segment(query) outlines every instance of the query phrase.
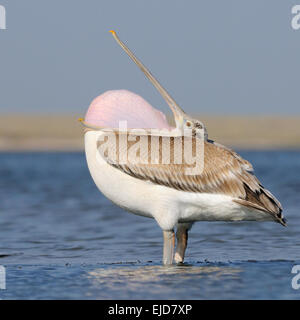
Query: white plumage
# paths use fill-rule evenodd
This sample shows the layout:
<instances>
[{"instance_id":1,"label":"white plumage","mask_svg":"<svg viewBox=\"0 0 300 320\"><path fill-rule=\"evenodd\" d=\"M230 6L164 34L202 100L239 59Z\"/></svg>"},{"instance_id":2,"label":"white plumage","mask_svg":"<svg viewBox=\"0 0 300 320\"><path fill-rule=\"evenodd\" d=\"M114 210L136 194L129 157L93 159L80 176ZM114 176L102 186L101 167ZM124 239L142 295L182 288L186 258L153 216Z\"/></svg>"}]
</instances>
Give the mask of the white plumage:
<instances>
[{"instance_id":1,"label":"white plumage","mask_svg":"<svg viewBox=\"0 0 300 320\"><path fill-rule=\"evenodd\" d=\"M163 96L173 112L176 124L176 129L172 131L163 114L151 106L140 97L127 91L112 91L97 98L92 104L83 123L87 128L85 134L85 143L86 157L89 169L95 183L101 192L109 199L117 205L135 214L155 219L164 232L164 242L163 263L170 264L173 260L173 252L175 241L174 230L177 226L177 245L175 259L176 263L183 262L187 243L188 231L194 221L275 221L285 225L280 203L269 191L264 188L253 174L251 164L232 151L208 139L206 129L201 122L188 116L176 103L146 68L132 53L118 37L112 32L114 37L130 57L141 69ZM146 165L142 162L137 164L126 163L120 164L115 164L99 150L99 141L110 132L116 132L120 140L124 135L117 130L115 131L107 127L116 127L117 120L127 120L129 129L141 123L140 130L144 126L155 128L167 128L163 135L171 137L173 142L171 149L175 150L175 142L187 127L192 130L191 140L195 146L197 139L204 139L203 147L204 167L203 172L190 176L185 174L183 169L187 168L187 164L164 164ZM140 152L141 159L148 159L149 150L147 146L144 153ZM129 152L127 143L125 148L118 149L119 154ZM109 145L109 150L117 152L117 147ZM143 137L136 132L136 137Z\"/></svg>"}]
</instances>

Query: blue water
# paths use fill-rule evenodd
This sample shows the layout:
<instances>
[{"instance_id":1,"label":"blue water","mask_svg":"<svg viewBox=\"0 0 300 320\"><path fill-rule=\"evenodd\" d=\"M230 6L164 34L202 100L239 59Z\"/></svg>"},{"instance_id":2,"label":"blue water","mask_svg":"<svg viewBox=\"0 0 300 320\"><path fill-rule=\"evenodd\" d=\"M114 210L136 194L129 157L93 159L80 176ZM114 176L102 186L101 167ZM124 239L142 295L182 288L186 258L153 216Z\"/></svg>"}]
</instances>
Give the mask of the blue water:
<instances>
[{"instance_id":1,"label":"blue water","mask_svg":"<svg viewBox=\"0 0 300 320\"><path fill-rule=\"evenodd\" d=\"M281 201L288 221L288 228L272 222L257 223L253 222L240 223L203 222L195 224L190 234L185 266L161 267L162 232L153 220L130 214L112 204L96 188L89 174L83 153L0 153L0 264L6 267L6 290L0 290L0 298L7 299L192 299L300 299L300 290L294 290L291 285L293 265L300 264L300 215L299 211L300 179L300 152L290 151L247 152L243 151L241 155L252 162L260 179Z\"/></svg>"}]
</instances>

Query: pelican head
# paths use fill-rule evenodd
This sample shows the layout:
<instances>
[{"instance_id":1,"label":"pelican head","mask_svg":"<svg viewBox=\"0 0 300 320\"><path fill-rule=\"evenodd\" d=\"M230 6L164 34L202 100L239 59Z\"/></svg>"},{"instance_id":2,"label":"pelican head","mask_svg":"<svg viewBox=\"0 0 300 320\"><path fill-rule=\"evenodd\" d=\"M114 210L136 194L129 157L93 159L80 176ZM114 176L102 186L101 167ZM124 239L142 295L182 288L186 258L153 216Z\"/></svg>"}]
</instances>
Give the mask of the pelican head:
<instances>
[{"instance_id":1,"label":"pelican head","mask_svg":"<svg viewBox=\"0 0 300 320\"><path fill-rule=\"evenodd\" d=\"M197 119L195 119L187 115L185 116L187 117L183 117L182 122L182 128L180 128L183 132L186 130L192 130L192 136L195 136L203 138L203 136L206 141L208 138L207 130L203 123Z\"/></svg>"},{"instance_id":2,"label":"pelican head","mask_svg":"<svg viewBox=\"0 0 300 320\"><path fill-rule=\"evenodd\" d=\"M193 118L184 112L184 111L175 101L170 95L163 87L155 78L151 73L142 63L123 42L119 38L114 30L110 30L110 31L117 42L133 61L141 70L160 93L172 111L176 125L176 129L180 130L182 132L185 130L191 129L194 136L203 136L207 141L207 131L205 127L202 122L197 119Z\"/></svg>"}]
</instances>

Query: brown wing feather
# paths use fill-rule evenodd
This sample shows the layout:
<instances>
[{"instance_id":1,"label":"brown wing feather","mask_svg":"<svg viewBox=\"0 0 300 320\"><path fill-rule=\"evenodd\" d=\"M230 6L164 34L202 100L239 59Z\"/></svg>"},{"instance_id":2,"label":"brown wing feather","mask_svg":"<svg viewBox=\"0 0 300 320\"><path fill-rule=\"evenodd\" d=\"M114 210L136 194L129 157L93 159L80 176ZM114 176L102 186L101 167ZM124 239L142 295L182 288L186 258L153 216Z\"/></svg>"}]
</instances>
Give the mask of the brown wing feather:
<instances>
[{"instance_id":1,"label":"brown wing feather","mask_svg":"<svg viewBox=\"0 0 300 320\"><path fill-rule=\"evenodd\" d=\"M194 167L190 164L191 159L184 159L184 144L181 137L165 137L154 136L130 135L132 141L127 141L127 146L119 145L120 138L124 139L125 133L115 132L116 136L116 143L109 145L110 152L115 153L117 156L114 162L106 153L100 150L104 142L98 142L99 149L102 154L111 165L136 178L149 181L179 190L191 192L222 194L231 196L235 202L248 207L272 214L275 220L284 225L286 225L281 213L282 208L278 200L267 190L263 187L253 173L253 168L251 164L233 151L223 146L211 141L204 141L204 165L203 170L200 174L186 175L186 169ZM143 137L143 143L148 144L147 148L140 148L137 154L139 157L139 162L131 163L129 155L124 163L119 163L119 154L128 153L129 149L139 142ZM170 163L163 165L162 158L162 151L168 144L170 147ZM196 138L187 138L192 140L193 150L193 156L195 156L196 145ZM183 161L179 165L174 159L181 153ZM158 150L156 156L152 157L151 152L154 149ZM181 146L178 151L174 146ZM157 163L152 163L154 158Z\"/></svg>"}]
</instances>

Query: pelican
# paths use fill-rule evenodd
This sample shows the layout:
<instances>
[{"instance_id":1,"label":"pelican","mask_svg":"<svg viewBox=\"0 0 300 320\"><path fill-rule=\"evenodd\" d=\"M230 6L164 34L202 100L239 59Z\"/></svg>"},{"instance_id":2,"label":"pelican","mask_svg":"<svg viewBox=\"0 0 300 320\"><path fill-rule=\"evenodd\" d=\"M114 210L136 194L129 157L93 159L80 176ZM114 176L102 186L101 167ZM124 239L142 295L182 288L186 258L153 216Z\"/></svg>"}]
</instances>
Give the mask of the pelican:
<instances>
[{"instance_id":1,"label":"pelican","mask_svg":"<svg viewBox=\"0 0 300 320\"><path fill-rule=\"evenodd\" d=\"M188 232L195 221L273 221L285 226L287 222L283 216L281 204L259 181L253 173L252 165L232 150L209 139L206 128L203 123L187 114L175 101L141 62L118 37L115 31L110 31L117 42L151 82L160 93L170 108L174 116L176 128L171 128L162 113L152 107L140 97L127 91L110 91L97 98L91 105L84 120L80 119L85 128L85 148L87 163L92 177L99 190L114 203L132 213L155 219L163 232L163 265L183 263L188 239ZM202 142L203 164L201 171L193 173L186 171L193 166L185 158L180 164L175 161L175 155L182 154L187 143L191 144L194 149L198 142ZM118 128L115 120L121 118L125 113L130 127L136 129L129 139L128 131ZM161 158L165 138L168 138L170 152L173 156L169 163L164 164ZM141 148L139 152L139 162L129 162L128 152L137 142ZM153 146L158 150L153 163L148 161ZM141 128L157 128L165 130L157 132L142 131ZM190 130L191 134L187 139L183 139L185 130ZM115 161L113 154L118 160L126 153L125 162ZM106 143L105 152L100 148ZM175 254L175 237L177 241ZM126 140L126 145L120 143Z\"/></svg>"}]
</instances>

